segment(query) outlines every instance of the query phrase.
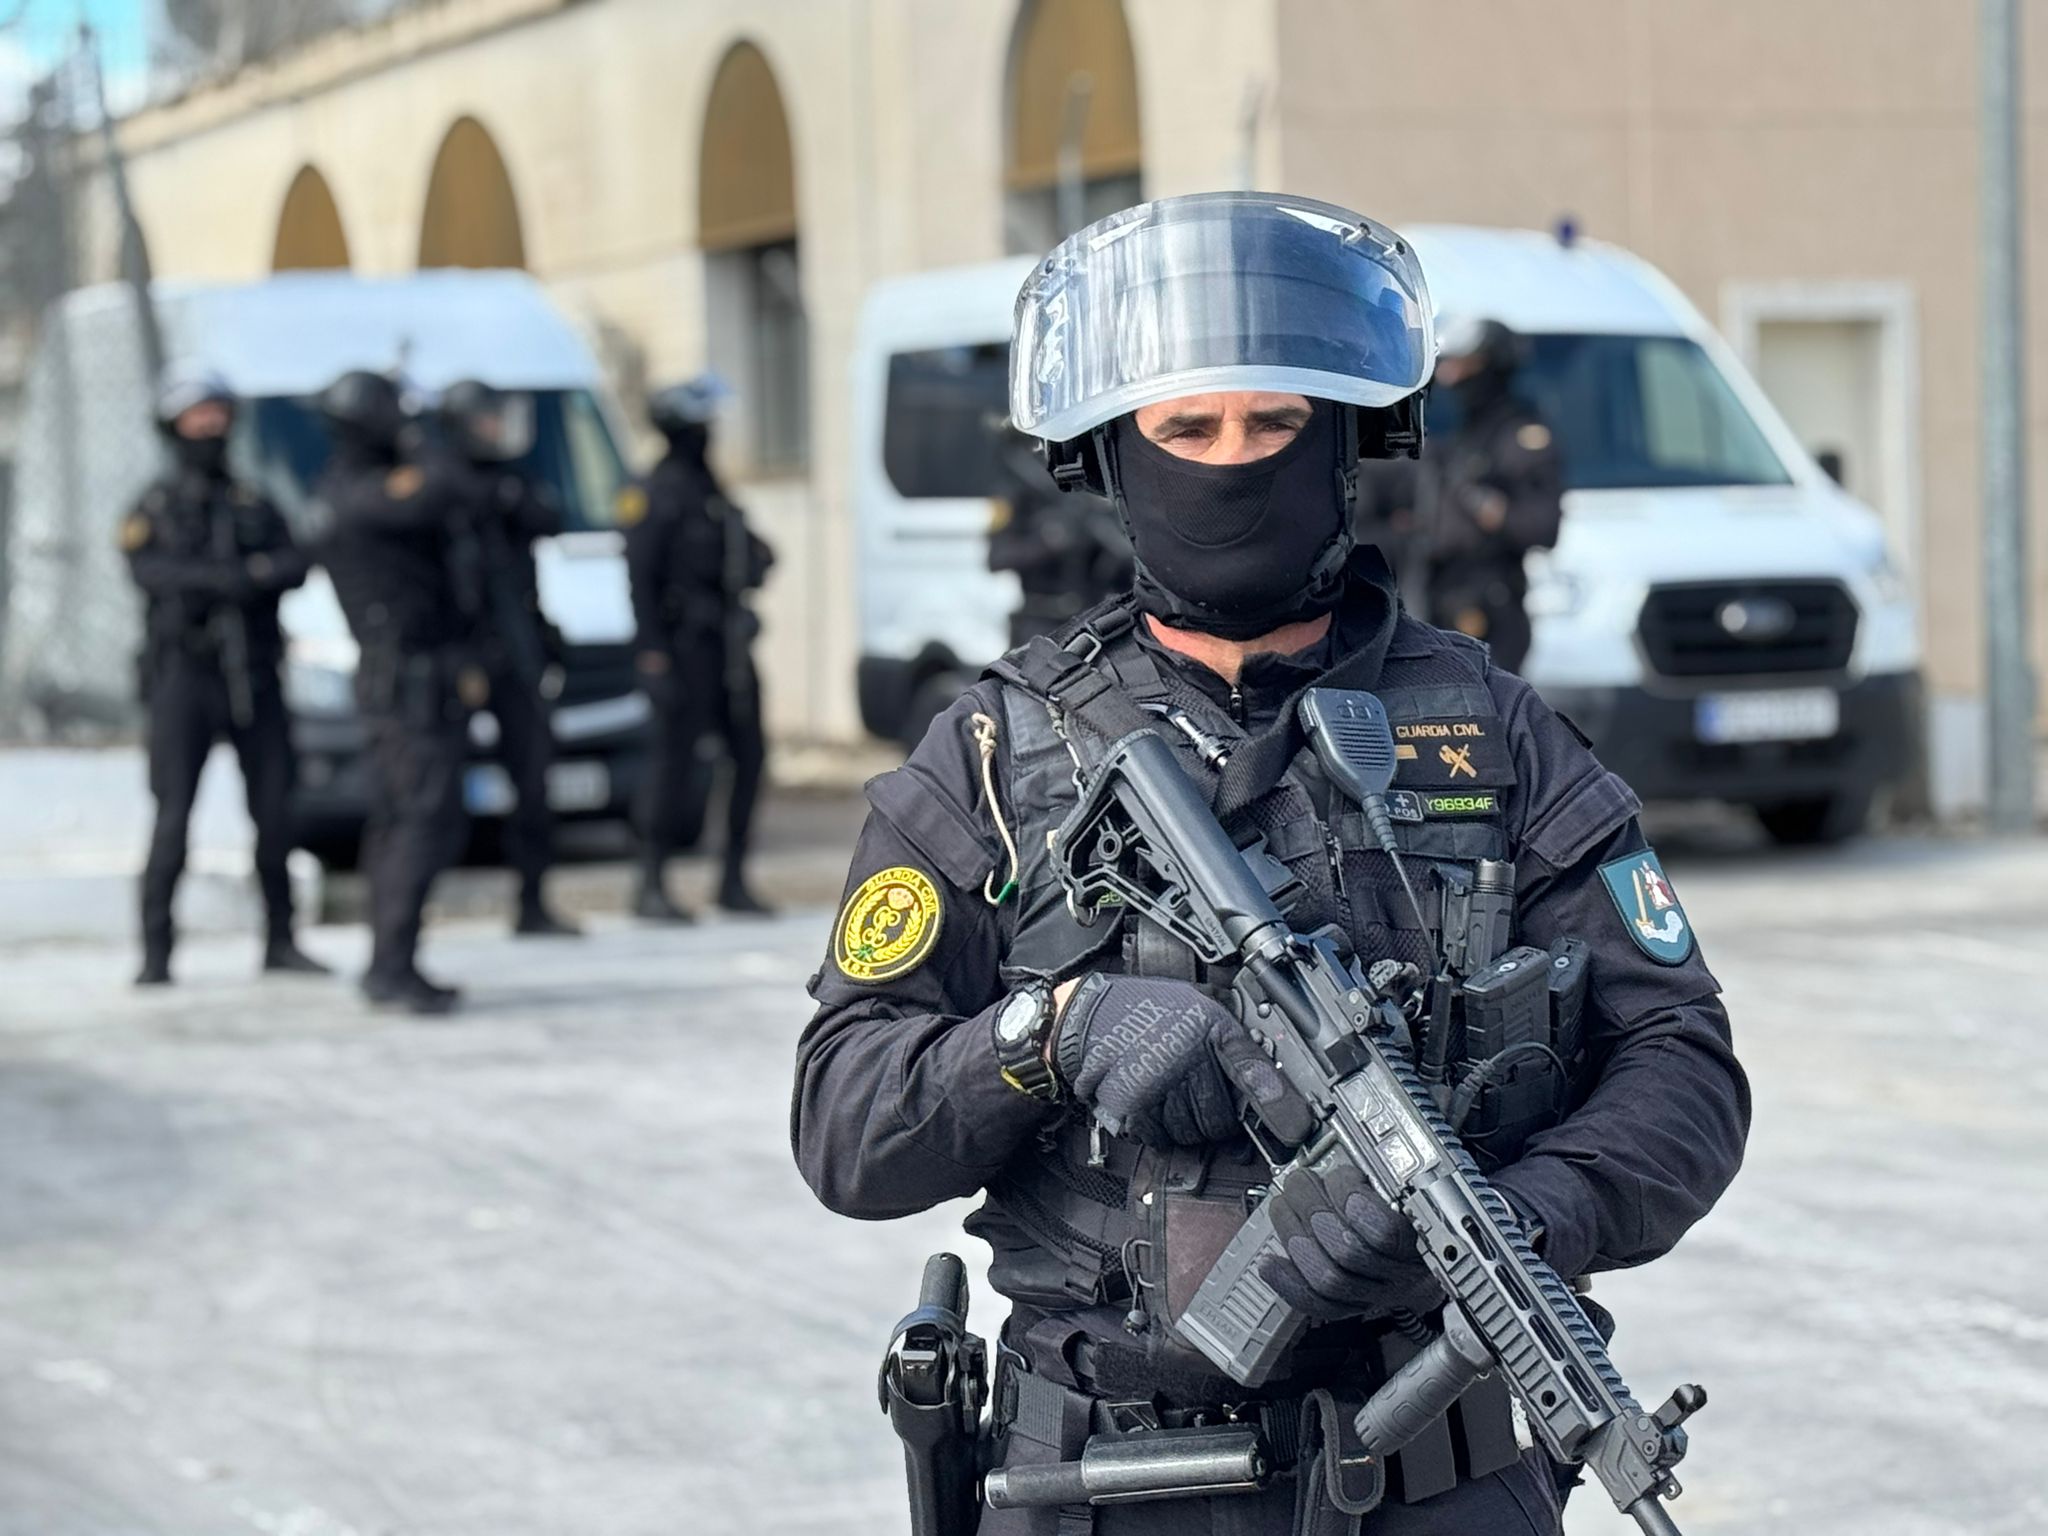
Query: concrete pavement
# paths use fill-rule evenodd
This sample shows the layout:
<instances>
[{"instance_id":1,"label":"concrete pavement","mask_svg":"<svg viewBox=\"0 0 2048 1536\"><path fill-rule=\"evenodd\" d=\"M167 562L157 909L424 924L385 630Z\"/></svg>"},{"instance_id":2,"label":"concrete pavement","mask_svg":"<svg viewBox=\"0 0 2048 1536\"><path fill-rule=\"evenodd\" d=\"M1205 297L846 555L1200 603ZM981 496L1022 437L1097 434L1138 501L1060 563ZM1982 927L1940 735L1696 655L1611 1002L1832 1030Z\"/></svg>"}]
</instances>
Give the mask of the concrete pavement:
<instances>
[{"instance_id":1,"label":"concrete pavement","mask_svg":"<svg viewBox=\"0 0 2048 1536\"><path fill-rule=\"evenodd\" d=\"M492 923L445 926L430 939L430 963L472 988L472 1009L448 1025L364 1017L338 985L252 981L246 942L203 938L181 953L181 987L142 999L125 990L127 954L100 945L12 949L0 1015L0 1535L561 1536L784 1530L863 1536L904 1531L897 1454L871 1395L883 1330L909 1305L923 1255L960 1239L957 1209L873 1227L825 1214L797 1180L786 1144L790 1055L828 915L817 907L768 923L715 922L669 934L605 919L585 942L511 944ZM2015 1536L2048 1527L2041 1449L2048 1435L2048 1056L2048 852L2039 844L1880 842L1807 858L1759 853L1713 834L1664 851L1727 991L1758 1102L1749 1166L1727 1200L1670 1259L1597 1288L1622 1319L1618 1363L1646 1400L1687 1379L1710 1387L1675 1514L1690 1536ZM1574 1501L1572 1536L1628 1531L1586 1490ZM346 967L361 963L359 933L313 932L310 946Z\"/></svg>"}]
</instances>

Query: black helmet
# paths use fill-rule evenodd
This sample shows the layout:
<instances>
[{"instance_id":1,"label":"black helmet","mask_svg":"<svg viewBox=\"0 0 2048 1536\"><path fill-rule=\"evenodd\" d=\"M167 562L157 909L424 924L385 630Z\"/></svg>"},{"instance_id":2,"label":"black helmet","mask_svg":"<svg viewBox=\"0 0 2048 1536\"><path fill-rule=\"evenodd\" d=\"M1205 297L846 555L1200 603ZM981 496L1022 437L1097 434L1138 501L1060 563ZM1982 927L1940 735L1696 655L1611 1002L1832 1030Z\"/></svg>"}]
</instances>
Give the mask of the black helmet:
<instances>
[{"instance_id":1,"label":"black helmet","mask_svg":"<svg viewBox=\"0 0 2048 1536\"><path fill-rule=\"evenodd\" d=\"M210 403L222 405L232 412L240 403L232 388L220 374L196 364L178 363L167 367L159 381L154 403L155 424L166 433L172 432L178 419L194 407Z\"/></svg>"},{"instance_id":2,"label":"black helmet","mask_svg":"<svg viewBox=\"0 0 2048 1536\"><path fill-rule=\"evenodd\" d=\"M379 450L395 450L410 419L398 384L388 376L367 370L356 370L343 374L317 396L317 408L337 437Z\"/></svg>"},{"instance_id":3,"label":"black helmet","mask_svg":"<svg viewBox=\"0 0 2048 1536\"><path fill-rule=\"evenodd\" d=\"M441 396L438 413L451 440L462 454L480 462L508 462L521 458L532 448L535 438L535 401L530 392L504 391L477 380L463 380L448 387Z\"/></svg>"},{"instance_id":4,"label":"black helmet","mask_svg":"<svg viewBox=\"0 0 2048 1536\"><path fill-rule=\"evenodd\" d=\"M708 426L721 412L734 392L716 372L706 372L680 383L662 389L649 396L647 407L650 424L665 436L673 438Z\"/></svg>"}]
</instances>

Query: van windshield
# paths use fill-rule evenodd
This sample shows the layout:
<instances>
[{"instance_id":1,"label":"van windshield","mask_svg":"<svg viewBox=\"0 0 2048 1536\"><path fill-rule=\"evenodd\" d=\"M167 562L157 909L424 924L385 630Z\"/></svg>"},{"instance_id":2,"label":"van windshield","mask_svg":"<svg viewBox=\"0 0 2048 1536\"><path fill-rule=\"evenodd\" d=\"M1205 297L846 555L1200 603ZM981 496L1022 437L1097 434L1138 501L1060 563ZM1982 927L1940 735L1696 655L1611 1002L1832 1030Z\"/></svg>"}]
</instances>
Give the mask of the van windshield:
<instances>
[{"instance_id":1,"label":"van windshield","mask_svg":"<svg viewBox=\"0 0 2048 1536\"><path fill-rule=\"evenodd\" d=\"M528 454L511 465L547 487L564 508L566 529L573 531L612 527L616 499L625 477L625 465L596 400L589 391L535 391L535 444ZM328 455L328 438L319 418L306 402L290 398L260 398L243 415L237 450L245 465L253 460L255 477L292 521L299 522Z\"/></svg>"},{"instance_id":2,"label":"van windshield","mask_svg":"<svg viewBox=\"0 0 2048 1536\"><path fill-rule=\"evenodd\" d=\"M1605 489L1787 484L1791 478L1758 427L1703 349L1688 337L1550 334L1529 338L1529 356L1516 375L1515 391L1538 411L1556 436L1567 489ZM1455 433L1461 414L1451 391L1431 390L1426 425L1432 435Z\"/></svg>"}]
</instances>

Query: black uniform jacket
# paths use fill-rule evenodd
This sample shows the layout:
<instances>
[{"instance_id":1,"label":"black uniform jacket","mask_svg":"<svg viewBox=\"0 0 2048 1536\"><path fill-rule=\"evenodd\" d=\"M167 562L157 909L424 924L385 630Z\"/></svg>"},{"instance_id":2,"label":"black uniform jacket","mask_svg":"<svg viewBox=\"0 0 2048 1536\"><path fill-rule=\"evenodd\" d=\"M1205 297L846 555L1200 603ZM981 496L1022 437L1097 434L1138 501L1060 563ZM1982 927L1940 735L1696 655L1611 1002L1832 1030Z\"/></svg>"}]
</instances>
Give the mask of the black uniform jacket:
<instances>
[{"instance_id":1,"label":"black uniform jacket","mask_svg":"<svg viewBox=\"0 0 2048 1536\"><path fill-rule=\"evenodd\" d=\"M1545 946L1572 935L1592 946L1589 1023L1593 1080L1563 1123L1538 1133L1496 1183L1547 1227L1546 1255L1564 1275L1643 1263L1664 1253L1711 1207L1738 1169L1749 1123L1750 1099L1715 983L1693 945L1677 964L1658 959L1628 936L1620 899L1600 870L1645 849L1631 794L1598 764L1582 738L1519 678L1491 668L1478 644L1401 618L1388 652L1387 671L1455 656L1497 709L1501 781L1514 780L1504 831L1518 881L1518 942ZM826 1206L856 1218L889 1219L1003 1183L1006 1164L1046 1155L1045 1133L1066 1113L1013 1091L999 1076L990 1033L1017 905L985 901L983 875L1001 884L1008 860L986 803L972 717L1003 718L1000 683L985 680L936 722L905 766L869 784L871 810L849 874L849 901L877 873L904 866L930 877L941 914L937 939L924 962L886 982L854 981L830 956L810 984L818 1008L798 1047L791 1136L800 1171ZM1256 727L1333 659L1326 646L1301 658L1253 657L1234 691L1213 673L1158 646L1140 620L1137 634L1161 672ZM998 742L993 763L999 801L1012 804L1011 760ZM1045 826L1016 828L1025 849L1043 845Z\"/></svg>"},{"instance_id":2,"label":"black uniform jacket","mask_svg":"<svg viewBox=\"0 0 2048 1536\"><path fill-rule=\"evenodd\" d=\"M325 524L319 552L359 646L386 654L415 655L463 642L469 627L457 597L451 554L455 522L461 507L462 484L441 465L385 464L337 450L317 486Z\"/></svg>"},{"instance_id":3,"label":"black uniform jacket","mask_svg":"<svg viewBox=\"0 0 2048 1536\"><path fill-rule=\"evenodd\" d=\"M629 579L639 649L681 657L715 654L725 641L733 610L763 579L774 558L768 546L746 529L743 517L706 464L673 451L619 498L616 518L624 530ZM727 547L728 519L741 519L736 532L747 543L742 569L735 570Z\"/></svg>"},{"instance_id":4,"label":"black uniform jacket","mask_svg":"<svg viewBox=\"0 0 2048 1536\"><path fill-rule=\"evenodd\" d=\"M284 519L266 499L231 480L180 468L166 474L145 492L122 526L121 540L132 576L146 597L145 636L150 651L211 653L217 645L211 622L224 607L240 610L245 629L250 666L274 668L282 650L277 614L281 595L305 582L311 560L295 543Z\"/></svg>"},{"instance_id":5,"label":"black uniform jacket","mask_svg":"<svg viewBox=\"0 0 2048 1536\"><path fill-rule=\"evenodd\" d=\"M436 472L452 483L460 505L452 545L457 599L485 653L515 661L537 647L536 663L560 660L561 642L542 609L535 541L562 533L567 523L561 505L545 488L509 465L476 461L439 446L429 458ZM504 633L516 624L519 634Z\"/></svg>"}]
</instances>

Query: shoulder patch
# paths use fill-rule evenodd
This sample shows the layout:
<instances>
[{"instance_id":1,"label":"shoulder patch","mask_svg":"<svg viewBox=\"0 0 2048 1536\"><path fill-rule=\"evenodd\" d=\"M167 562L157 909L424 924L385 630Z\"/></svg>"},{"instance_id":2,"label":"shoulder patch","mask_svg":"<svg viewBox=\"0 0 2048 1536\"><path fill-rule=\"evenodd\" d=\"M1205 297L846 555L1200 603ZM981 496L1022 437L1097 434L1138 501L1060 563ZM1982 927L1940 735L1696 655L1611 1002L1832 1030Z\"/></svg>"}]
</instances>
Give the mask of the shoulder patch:
<instances>
[{"instance_id":1,"label":"shoulder patch","mask_svg":"<svg viewBox=\"0 0 2048 1536\"><path fill-rule=\"evenodd\" d=\"M1547 426L1539 422L1528 422L1518 428L1516 434L1516 442L1524 451L1539 452L1548 449L1552 442L1552 434Z\"/></svg>"},{"instance_id":2,"label":"shoulder patch","mask_svg":"<svg viewBox=\"0 0 2048 1536\"><path fill-rule=\"evenodd\" d=\"M1642 951L1660 964L1676 966L1693 954L1694 939L1690 924L1653 850L1647 848L1600 866L1599 872L1632 939Z\"/></svg>"},{"instance_id":3,"label":"shoulder patch","mask_svg":"<svg viewBox=\"0 0 2048 1536\"><path fill-rule=\"evenodd\" d=\"M912 972L930 956L939 937L944 915L939 889L930 877L912 866L897 866L883 870L863 881L847 900L835 926L833 953L836 967L851 980L866 984L887 983Z\"/></svg>"},{"instance_id":4,"label":"shoulder patch","mask_svg":"<svg viewBox=\"0 0 2048 1536\"><path fill-rule=\"evenodd\" d=\"M385 478L384 487L387 494L396 500L409 500L418 494L425 482L424 472L417 465L401 465L391 470Z\"/></svg>"},{"instance_id":5,"label":"shoulder patch","mask_svg":"<svg viewBox=\"0 0 2048 1536\"><path fill-rule=\"evenodd\" d=\"M135 553L148 544L153 536L153 527L150 517L142 511L136 511L125 518L120 526L119 537L120 547L124 553Z\"/></svg>"},{"instance_id":6,"label":"shoulder patch","mask_svg":"<svg viewBox=\"0 0 2048 1536\"><path fill-rule=\"evenodd\" d=\"M623 489L617 494L614 504L614 516L616 524L624 529L638 525L646 516L649 504L647 494L641 487L634 485Z\"/></svg>"}]
</instances>

